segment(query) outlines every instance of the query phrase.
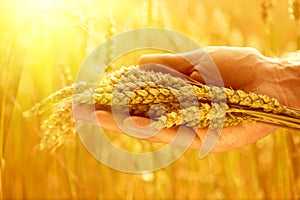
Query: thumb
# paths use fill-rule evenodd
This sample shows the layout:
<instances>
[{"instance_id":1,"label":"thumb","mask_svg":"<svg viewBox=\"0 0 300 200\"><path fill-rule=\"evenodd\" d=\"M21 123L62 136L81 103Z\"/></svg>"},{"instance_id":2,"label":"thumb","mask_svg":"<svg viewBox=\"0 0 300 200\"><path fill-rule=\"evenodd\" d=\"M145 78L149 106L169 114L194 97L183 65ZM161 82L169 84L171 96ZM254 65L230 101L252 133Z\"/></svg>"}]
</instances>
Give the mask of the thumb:
<instances>
[{"instance_id":1,"label":"thumb","mask_svg":"<svg viewBox=\"0 0 300 200\"><path fill-rule=\"evenodd\" d=\"M139 65L150 64L158 64L165 65L174 69L184 74L189 74L190 70L192 69L192 65L182 56L181 56L178 54L172 54L169 53L165 54L146 54L141 56L138 61Z\"/></svg>"}]
</instances>

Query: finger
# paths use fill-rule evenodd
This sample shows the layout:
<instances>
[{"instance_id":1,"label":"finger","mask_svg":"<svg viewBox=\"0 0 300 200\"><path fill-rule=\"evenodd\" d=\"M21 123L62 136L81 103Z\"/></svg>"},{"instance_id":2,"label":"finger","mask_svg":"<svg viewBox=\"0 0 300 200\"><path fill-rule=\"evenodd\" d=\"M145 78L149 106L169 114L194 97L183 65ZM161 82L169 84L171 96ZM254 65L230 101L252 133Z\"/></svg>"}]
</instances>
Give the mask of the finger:
<instances>
[{"instance_id":1,"label":"finger","mask_svg":"<svg viewBox=\"0 0 300 200\"><path fill-rule=\"evenodd\" d=\"M223 129L219 138L216 144L212 150L212 152L223 152L235 149L240 148L253 143L268 135L275 130L276 130L276 128L268 125L263 124L247 123L243 123L239 125L234 127L229 127L223 128ZM207 133L207 129L199 129L195 130L203 142Z\"/></svg>"},{"instance_id":2,"label":"finger","mask_svg":"<svg viewBox=\"0 0 300 200\"><path fill-rule=\"evenodd\" d=\"M206 75L208 76L210 74L211 66L214 65L208 54L202 49L198 49L200 50L178 54L146 54L140 57L139 62L140 65L151 64L160 64L165 65L174 69L177 71L182 73L197 81L198 82L205 83L204 79L202 75ZM198 66L201 65L201 67ZM202 67L205 66L207 67Z\"/></svg>"},{"instance_id":3,"label":"finger","mask_svg":"<svg viewBox=\"0 0 300 200\"><path fill-rule=\"evenodd\" d=\"M168 128L164 128L157 132L157 134L151 136L143 139L147 141L152 142L170 144L174 146L181 147L187 147L193 149L200 149L202 143L200 139L197 135L191 128L185 127L184 126L179 129L179 127ZM141 128L140 129L139 133L142 134L149 135L149 133L147 133L147 129L142 130L144 129L142 128L148 126L151 121L150 119L146 118L133 116L126 120L132 120L137 126L137 128Z\"/></svg>"},{"instance_id":4,"label":"finger","mask_svg":"<svg viewBox=\"0 0 300 200\"><path fill-rule=\"evenodd\" d=\"M95 115L99 123L99 126L110 131L112 131L126 134L128 133L125 133L120 129L115 121L111 112L98 110L100 111L95 111ZM164 128L154 135L149 137L141 138L144 140L151 142L168 144L172 142L178 133L178 128L170 128L168 129ZM185 143L192 138L193 140L189 148L196 149L200 149L201 145L201 140L196 136L195 138L195 132L185 130L185 134L181 134L181 137L176 140L172 144L172 145L179 146L183 147ZM150 119L146 118L138 117L134 116L127 120L132 120L136 127L136 129L140 128L140 133L143 134L143 128L147 127L151 121ZM126 124L126 119L125 121L124 119L124 124ZM146 133L144 132L144 134L148 134Z\"/></svg>"},{"instance_id":5,"label":"finger","mask_svg":"<svg viewBox=\"0 0 300 200\"><path fill-rule=\"evenodd\" d=\"M192 79L197 81L201 83L205 83L204 79L203 78L200 74L199 71L194 70L194 71L191 72L189 76L191 77L189 78L193 78Z\"/></svg>"},{"instance_id":6,"label":"finger","mask_svg":"<svg viewBox=\"0 0 300 200\"><path fill-rule=\"evenodd\" d=\"M82 104L77 104L73 106L72 111L73 116L75 119L76 120L82 120L88 122L96 123L98 122L94 119L92 117L93 114L95 109L94 105Z\"/></svg>"},{"instance_id":7,"label":"finger","mask_svg":"<svg viewBox=\"0 0 300 200\"><path fill-rule=\"evenodd\" d=\"M184 74L190 74L190 73L193 68L193 66L183 57L179 55L175 54L145 54L140 57L138 63L140 64L138 65L149 64L160 64L165 65L174 69Z\"/></svg>"},{"instance_id":8,"label":"finger","mask_svg":"<svg viewBox=\"0 0 300 200\"><path fill-rule=\"evenodd\" d=\"M122 133L122 131L118 126L115 121L113 116L111 112L108 111L98 110L94 112L94 116L95 116L98 122L98 125L103 128L110 131Z\"/></svg>"}]
</instances>

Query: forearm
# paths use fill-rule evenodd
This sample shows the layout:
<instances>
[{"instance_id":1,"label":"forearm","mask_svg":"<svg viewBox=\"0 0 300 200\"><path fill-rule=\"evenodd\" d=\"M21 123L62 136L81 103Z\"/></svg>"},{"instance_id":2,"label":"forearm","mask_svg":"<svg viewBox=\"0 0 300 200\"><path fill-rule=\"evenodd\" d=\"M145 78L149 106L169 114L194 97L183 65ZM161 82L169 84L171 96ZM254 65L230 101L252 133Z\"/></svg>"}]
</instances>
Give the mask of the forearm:
<instances>
[{"instance_id":1,"label":"forearm","mask_svg":"<svg viewBox=\"0 0 300 200\"><path fill-rule=\"evenodd\" d=\"M297 54L299 55L294 57L285 58L278 60L279 65L276 68L276 72L277 78L276 76L275 84L279 86L279 94L283 103L290 107L292 107L300 109L300 58L300 54Z\"/></svg>"}]
</instances>

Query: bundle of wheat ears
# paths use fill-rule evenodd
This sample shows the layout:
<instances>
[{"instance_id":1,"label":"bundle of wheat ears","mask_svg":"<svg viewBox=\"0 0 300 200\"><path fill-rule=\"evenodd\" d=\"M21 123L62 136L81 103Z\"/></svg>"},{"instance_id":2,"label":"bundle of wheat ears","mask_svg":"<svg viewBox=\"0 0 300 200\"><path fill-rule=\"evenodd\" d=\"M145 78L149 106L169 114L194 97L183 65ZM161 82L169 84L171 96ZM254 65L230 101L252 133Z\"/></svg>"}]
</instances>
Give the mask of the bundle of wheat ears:
<instances>
[{"instance_id":1,"label":"bundle of wheat ears","mask_svg":"<svg viewBox=\"0 0 300 200\"><path fill-rule=\"evenodd\" d=\"M261 94L247 93L241 90L235 90L228 88L212 86L202 84L183 75L178 72L164 66L157 65L153 67L149 66L143 67L136 66L124 67L112 73L108 74L97 83L92 83L80 82L64 88L51 95L35 105L28 111L24 112L24 117L31 117L35 115L47 115L42 125L42 129L44 133L41 143L41 148L56 148L62 145L66 139L73 136L76 132L75 125L75 121L72 116L72 106L75 104L88 104L95 105L95 109L105 109L120 112L127 110L130 115L146 117L152 119L151 127L160 128L168 128L181 125L189 127L207 128L215 128L235 126L241 123L263 123L293 129L300 130L300 111L281 105L278 100Z\"/></svg>"}]
</instances>

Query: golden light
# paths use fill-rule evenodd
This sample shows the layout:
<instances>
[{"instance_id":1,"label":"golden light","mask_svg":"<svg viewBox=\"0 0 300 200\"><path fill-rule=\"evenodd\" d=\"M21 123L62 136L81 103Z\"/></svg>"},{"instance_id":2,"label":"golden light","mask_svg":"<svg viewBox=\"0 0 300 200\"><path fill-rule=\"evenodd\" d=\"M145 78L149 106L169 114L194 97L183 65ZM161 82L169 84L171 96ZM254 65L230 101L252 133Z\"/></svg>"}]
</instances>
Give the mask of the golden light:
<instances>
[{"instance_id":1,"label":"golden light","mask_svg":"<svg viewBox=\"0 0 300 200\"><path fill-rule=\"evenodd\" d=\"M268 199L299 199L300 183L299 173L300 159L299 160L300 135L296 132L284 130L269 136L253 145L225 153L213 154L202 160L198 160L198 151L189 150L179 159L171 165L156 172L147 172L137 175L120 172L106 167L93 158L76 136L72 145L68 145L53 152L36 150L42 134L38 123L44 119L40 117L27 120L22 117L22 113L36 103L57 90L73 83L82 64L91 51L106 39L116 34L142 27L157 27L171 29L187 35L203 46L215 45L240 46L251 46L270 56L280 55L300 48L299 23L295 23L294 8L288 3L296 0L277 0L270 12L274 18L272 23L262 21L260 4L262 0L251 1L193 0L176 1L172 0L15 0L0 0L0 161L0 199L200 199L214 199L218 198L231 199L253 199L257 198ZM161 144L154 145L145 141L133 141L125 135L107 133L120 146L136 152L146 152L160 148ZM136 64L138 56L147 52L140 51L115 59L115 66ZM273 34L266 35L267 30Z\"/></svg>"}]
</instances>

